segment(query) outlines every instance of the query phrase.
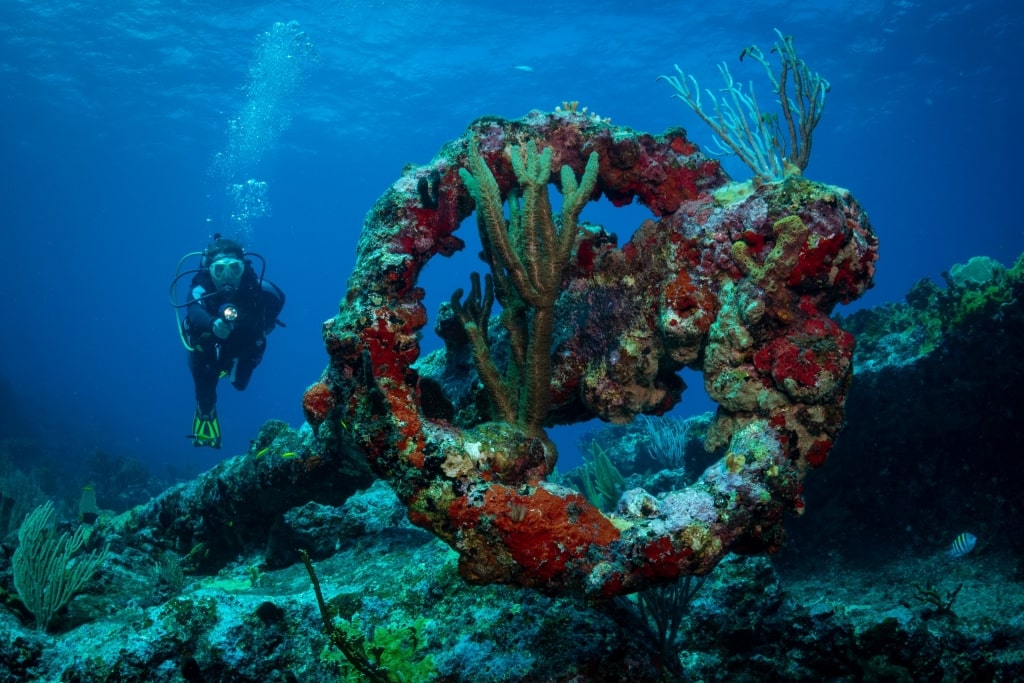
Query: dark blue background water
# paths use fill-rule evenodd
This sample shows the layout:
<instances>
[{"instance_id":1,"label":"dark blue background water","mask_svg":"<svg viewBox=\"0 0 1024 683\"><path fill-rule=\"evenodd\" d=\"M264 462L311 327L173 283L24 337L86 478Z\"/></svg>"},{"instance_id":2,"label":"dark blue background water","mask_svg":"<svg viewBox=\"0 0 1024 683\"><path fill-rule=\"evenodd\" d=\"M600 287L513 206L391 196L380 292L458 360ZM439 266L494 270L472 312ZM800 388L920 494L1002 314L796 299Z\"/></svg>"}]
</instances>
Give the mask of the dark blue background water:
<instances>
[{"instance_id":1,"label":"dark blue background water","mask_svg":"<svg viewBox=\"0 0 1024 683\"><path fill-rule=\"evenodd\" d=\"M0 289L4 307L0 351L0 437L30 435L71 465L96 450L195 469L244 450L264 420L277 418L301 425L300 395L326 365L319 330L343 296L364 214L408 163L424 163L479 115L517 116L575 99L617 124L654 132L680 124L704 147L711 134L658 77L677 63L709 87L719 87L715 63L727 59L734 74L769 99L760 66L736 61L743 46L772 44L775 26L794 36L801 55L833 84L807 176L851 189L868 210L882 243L876 287L862 304L898 300L915 281L982 253L1010 264L1024 249L1020 210L1022 5L1010 1L629 3L593 2L350 1L297 3L162 2L100 3L6 0L0 4ZM245 394L223 385L218 406L226 438L223 452L192 448L188 439L194 395L166 290L180 256L203 247L214 230L231 235L242 229L250 248L269 258L269 277L287 290L288 302L263 364ZM466 255L431 264L424 283L434 303L463 286L479 262ZM226 186L252 178L266 183L270 214L231 219L239 207ZM583 214L626 236L647 212L639 206L613 212L594 204ZM558 434L566 464L577 458L571 434ZM681 411L707 407L687 393ZM730 160L726 166L738 179L750 174Z\"/></svg>"}]
</instances>

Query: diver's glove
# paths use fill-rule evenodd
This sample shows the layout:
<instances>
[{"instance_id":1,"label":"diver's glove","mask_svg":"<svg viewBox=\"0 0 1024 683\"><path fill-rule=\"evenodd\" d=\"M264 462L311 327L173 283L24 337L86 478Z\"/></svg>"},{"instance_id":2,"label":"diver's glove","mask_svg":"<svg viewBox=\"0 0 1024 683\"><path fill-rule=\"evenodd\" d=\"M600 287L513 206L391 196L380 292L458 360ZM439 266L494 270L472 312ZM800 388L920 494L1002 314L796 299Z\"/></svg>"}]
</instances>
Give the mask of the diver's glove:
<instances>
[{"instance_id":1,"label":"diver's glove","mask_svg":"<svg viewBox=\"0 0 1024 683\"><path fill-rule=\"evenodd\" d=\"M212 327L212 333L221 340L226 339L232 331L230 325L221 318L218 318L214 320Z\"/></svg>"}]
</instances>

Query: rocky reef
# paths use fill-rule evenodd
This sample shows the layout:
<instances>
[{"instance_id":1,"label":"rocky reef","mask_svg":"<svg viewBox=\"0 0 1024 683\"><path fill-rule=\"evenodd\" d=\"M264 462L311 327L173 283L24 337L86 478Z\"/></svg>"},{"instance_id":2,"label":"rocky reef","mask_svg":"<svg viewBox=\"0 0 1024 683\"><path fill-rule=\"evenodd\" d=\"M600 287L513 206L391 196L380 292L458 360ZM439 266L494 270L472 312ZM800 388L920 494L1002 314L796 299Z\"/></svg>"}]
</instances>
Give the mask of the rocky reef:
<instances>
[{"instance_id":1,"label":"rocky reef","mask_svg":"<svg viewBox=\"0 0 1024 683\"><path fill-rule=\"evenodd\" d=\"M1024 258L1010 269L984 259L952 268L943 286L923 280L901 302L832 318L834 305L854 299L870 284L877 247L863 212L847 192L791 176L776 183L737 185L675 130L655 137L562 111L514 121L484 118L425 167L411 168L373 208L342 312L324 325L329 367L304 395L305 426L267 423L246 452L120 516L97 510L85 547L110 549L96 575L41 631L13 588L10 536L0 546L0 681L617 681L1017 680L1024 677L1019 482L1020 337L1024 331ZM567 217L528 204L523 173L574 194L644 201L654 214L622 245L601 227L579 222L553 298L547 395L514 384L536 368L534 303L512 281L537 282L541 272L513 274L517 244L551 255ZM445 349L420 359L417 337L427 318L415 277L428 259L461 247L454 228L495 190L500 201L516 203L521 239L493 249L491 281L478 277L437 316ZM557 457L545 427L595 417L609 425L600 445L629 490L605 512L551 470ZM688 430L670 471L632 417L661 414L680 399L680 368L698 369L719 407ZM954 558L946 549L962 530L977 535L977 548ZM325 625L299 549L308 551L328 617ZM481 187L475 194L458 169L467 169ZM488 318L491 295L503 311ZM499 389L516 397L501 409Z\"/></svg>"},{"instance_id":2,"label":"rocky reef","mask_svg":"<svg viewBox=\"0 0 1024 683\"><path fill-rule=\"evenodd\" d=\"M933 680L1017 680L1023 675L1024 589L1005 553L983 549L953 564L941 553L911 554L867 567L842 560L834 544L800 552L800 571L770 558L729 556L702 583L680 584L676 602L647 591L636 597L594 601L578 596L553 596L515 586L470 586L458 574L458 555L439 540L405 521L405 510L388 486L380 482L338 506L306 505L287 515L308 548L322 559L315 562L322 589L337 620L393 677L375 680L568 682L573 681L784 681ZM299 563L279 569L266 568L262 554L241 557L208 576L183 570L180 558L172 554L151 562L126 550L113 538L117 552L92 585L61 613L51 635L31 630L16 610L0 609L0 680L142 681L301 681L310 683L365 680L331 643L322 628L309 578ZM676 623L676 629L661 628L655 618Z\"/></svg>"},{"instance_id":3,"label":"rocky reef","mask_svg":"<svg viewBox=\"0 0 1024 683\"><path fill-rule=\"evenodd\" d=\"M1020 556L1024 547L1017 523L1024 511L1018 485L1024 472L1018 453L1024 440L1024 404L1019 393L1024 371L1020 348L1024 327L1024 258L1007 268L988 257L978 257L952 267L941 283L921 279L905 296L905 300L853 313L839 321L856 336L855 375L847 400L848 426L836 443L829 467L818 472L807 498L817 513L812 523L794 519L784 558L793 558L823 543L838 550L850 562L871 564L894 553L936 551L963 530L975 533L990 552Z\"/></svg>"}]
</instances>

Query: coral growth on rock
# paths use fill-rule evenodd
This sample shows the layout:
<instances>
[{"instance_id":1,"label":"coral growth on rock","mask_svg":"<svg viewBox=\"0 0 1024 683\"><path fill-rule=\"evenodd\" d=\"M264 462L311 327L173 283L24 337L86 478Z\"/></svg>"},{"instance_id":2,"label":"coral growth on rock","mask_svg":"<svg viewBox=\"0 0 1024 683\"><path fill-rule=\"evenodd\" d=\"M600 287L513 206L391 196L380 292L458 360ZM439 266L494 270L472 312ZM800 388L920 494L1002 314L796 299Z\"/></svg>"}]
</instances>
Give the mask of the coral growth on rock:
<instances>
[{"instance_id":1,"label":"coral growth on rock","mask_svg":"<svg viewBox=\"0 0 1024 683\"><path fill-rule=\"evenodd\" d=\"M837 303L853 300L871 285L878 244L863 211L847 191L794 177L735 191L718 163L703 156L679 128L655 137L568 112L534 113L521 120L480 119L425 167L412 167L380 198L368 215L359 244L357 265L338 315L323 326L330 362L319 381L334 396L352 439L409 508L410 520L436 534L460 553L460 573L470 581L516 583L552 591L581 590L593 595L614 596L683 575L708 572L729 551L767 551L779 546L783 512L802 510L801 487L806 468L822 464L842 423L842 405L851 374L852 338L827 317ZM576 492L545 481L554 459L548 440L492 415L465 361L455 377L419 364L418 335L428 319L416 278L431 257L451 254L463 244L453 233L474 208L471 193L459 177L472 149L488 167L503 201L522 192L509 153L529 143L550 154L553 185L581 176L592 152L598 156L598 175L591 200L603 194L619 207L637 198L654 213L622 247L601 227L580 224L553 315L548 424L592 419L625 422L642 413L661 414L677 402L684 387L676 372L687 366L703 372L708 393L720 406L707 445L726 448L726 456L688 489L661 498L657 514L604 516ZM466 338L450 320L437 325L449 331L447 358L465 357ZM516 352L508 335L494 330L487 341L496 360Z\"/></svg>"},{"instance_id":2,"label":"coral growth on rock","mask_svg":"<svg viewBox=\"0 0 1024 683\"><path fill-rule=\"evenodd\" d=\"M306 420L314 427L319 426L336 406L336 402L328 386L320 381L310 386L303 395L303 412Z\"/></svg>"},{"instance_id":3,"label":"coral growth on rock","mask_svg":"<svg viewBox=\"0 0 1024 683\"><path fill-rule=\"evenodd\" d=\"M1024 255L1009 268L985 256L951 267L944 286L926 278L917 282L901 301L856 311L838 322L858 339L854 359L856 374L845 405L848 424L834 452L835 462L823 471L807 499L816 512L812 521L790 526L797 548L827 547L846 561L872 566L886 559L911 553L941 554L955 535L966 529L989 541L992 554L1024 552L1024 536L1018 533L1024 508L1019 485L1024 476L1024 462L1017 455L1024 440L1024 420L1020 420L1024 358L1020 352L1024 329Z\"/></svg>"}]
</instances>

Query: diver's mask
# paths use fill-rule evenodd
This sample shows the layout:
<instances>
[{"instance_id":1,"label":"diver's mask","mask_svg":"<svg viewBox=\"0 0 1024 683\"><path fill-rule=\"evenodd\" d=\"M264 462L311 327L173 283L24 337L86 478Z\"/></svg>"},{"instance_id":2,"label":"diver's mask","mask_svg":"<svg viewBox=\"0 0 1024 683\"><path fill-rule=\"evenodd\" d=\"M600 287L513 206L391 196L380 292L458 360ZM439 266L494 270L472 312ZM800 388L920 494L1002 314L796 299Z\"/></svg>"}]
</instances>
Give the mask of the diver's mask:
<instances>
[{"instance_id":1,"label":"diver's mask","mask_svg":"<svg viewBox=\"0 0 1024 683\"><path fill-rule=\"evenodd\" d=\"M241 278L245 268L244 262L236 258L224 257L216 260L211 263L209 267L210 274L214 283L218 290L224 290L230 288L237 289L240 284Z\"/></svg>"}]
</instances>

